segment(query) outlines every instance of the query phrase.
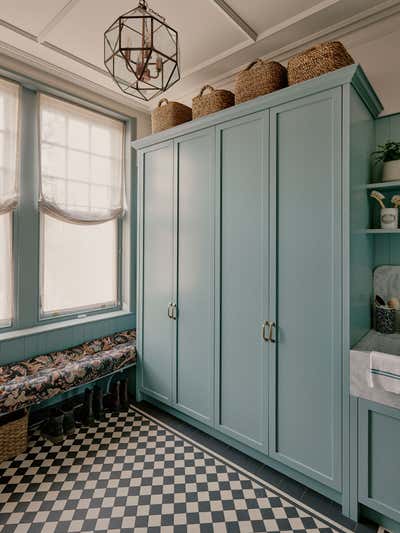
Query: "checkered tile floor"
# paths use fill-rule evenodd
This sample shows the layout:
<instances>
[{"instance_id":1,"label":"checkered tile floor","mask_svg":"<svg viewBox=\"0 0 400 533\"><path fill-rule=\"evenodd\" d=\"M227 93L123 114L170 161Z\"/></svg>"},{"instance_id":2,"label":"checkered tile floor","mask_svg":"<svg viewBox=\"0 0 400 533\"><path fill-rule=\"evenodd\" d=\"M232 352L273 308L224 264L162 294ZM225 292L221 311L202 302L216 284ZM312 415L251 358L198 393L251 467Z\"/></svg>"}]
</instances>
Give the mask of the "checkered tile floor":
<instances>
[{"instance_id":1,"label":"checkered tile floor","mask_svg":"<svg viewBox=\"0 0 400 533\"><path fill-rule=\"evenodd\" d=\"M28 452L11 461L0 465L0 532L127 532L196 533L220 532L239 533L266 532L327 533L333 531L345 532L349 531L239 468L138 410L131 408L129 412L110 417L94 428L82 429L59 445L52 445L37 434L33 435Z\"/></svg>"}]
</instances>

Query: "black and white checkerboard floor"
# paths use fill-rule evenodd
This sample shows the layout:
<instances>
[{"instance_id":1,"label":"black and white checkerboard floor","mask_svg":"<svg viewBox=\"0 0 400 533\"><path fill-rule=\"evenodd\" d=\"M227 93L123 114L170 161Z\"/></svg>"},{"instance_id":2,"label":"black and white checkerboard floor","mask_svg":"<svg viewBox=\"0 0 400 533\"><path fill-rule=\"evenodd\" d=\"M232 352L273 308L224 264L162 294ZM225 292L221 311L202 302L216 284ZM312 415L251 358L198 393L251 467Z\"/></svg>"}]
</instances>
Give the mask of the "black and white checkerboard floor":
<instances>
[{"instance_id":1,"label":"black and white checkerboard floor","mask_svg":"<svg viewBox=\"0 0 400 533\"><path fill-rule=\"evenodd\" d=\"M129 532L194 533L223 532L236 533L266 532L327 533L333 531L346 532L350 531L257 478L136 408L131 408L128 412L112 416L94 428L82 429L59 445L52 445L34 434L27 453L0 465L0 532Z\"/></svg>"}]
</instances>

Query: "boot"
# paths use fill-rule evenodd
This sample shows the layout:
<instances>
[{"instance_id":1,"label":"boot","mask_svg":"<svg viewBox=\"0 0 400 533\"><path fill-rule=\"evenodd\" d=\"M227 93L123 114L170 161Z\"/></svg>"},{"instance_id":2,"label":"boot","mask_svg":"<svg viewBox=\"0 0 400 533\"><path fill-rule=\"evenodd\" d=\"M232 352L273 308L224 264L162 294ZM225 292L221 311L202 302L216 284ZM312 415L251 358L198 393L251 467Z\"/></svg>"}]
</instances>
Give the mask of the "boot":
<instances>
[{"instance_id":1,"label":"boot","mask_svg":"<svg viewBox=\"0 0 400 533\"><path fill-rule=\"evenodd\" d=\"M101 421L105 420L104 403L104 398L103 389L100 387L96 385L94 388L94 395L93 406L94 416L96 420Z\"/></svg>"},{"instance_id":2,"label":"boot","mask_svg":"<svg viewBox=\"0 0 400 533\"><path fill-rule=\"evenodd\" d=\"M120 408L120 381L117 381L112 383L110 389L110 393L107 399L107 404L111 412L119 412Z\"/></svg>"},{"instance_id":3,"label":"boot","mask_svg":"<svg viewBox=\"0 0 400 533\"><path fill-rule=\"evenodd\" d=\"M45 439L49 440L53 443L58 443L62 442L65 438L63 427L64 415L61 411L57 409L51 413L49 417L41 426L40 430L41 434Z\"/></svg>"},{"instance_id":4,"label":"boot","mask_svg":"<svg viewBox=\"0 0 400 533\"><path fill-rule=\"evenodd\" d=\"M94 394L92 389L85 389L84 401L81 412L81 422L84 427L93 425L95 420L93 410L93 398Z\"/></svg>"},{"instance_id":5,"label":"boot","mask_svg":"<svg viewBox=\"0 0 400 533\"><path fill-rule=\"evenodd\" d=\"M75 419L74 409L69 406L61 409L64 416L63 423L63 430L65 435L69 436L74 434L76 430Z\"/></svg>"},{"instance_id":6,"label":"boot","mask_svg":"<svg viewBox=\"0 0 400 533\"><path fill-rule=\"evenodd\" d=\"M129 406L128 384L128 378L126 378L120 381L120 398L121 408L124 410L128 410Z\"/></svg>"}]
</instances>

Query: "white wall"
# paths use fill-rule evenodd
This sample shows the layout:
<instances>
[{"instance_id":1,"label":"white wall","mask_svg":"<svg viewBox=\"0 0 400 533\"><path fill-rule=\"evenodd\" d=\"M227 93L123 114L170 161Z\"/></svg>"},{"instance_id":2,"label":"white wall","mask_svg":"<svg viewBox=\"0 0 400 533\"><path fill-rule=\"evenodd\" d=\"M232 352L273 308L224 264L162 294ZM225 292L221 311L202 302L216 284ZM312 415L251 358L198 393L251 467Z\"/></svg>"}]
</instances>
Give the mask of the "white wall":
<instances>
[{"instance_id":1,"label":"white wall","mask_svg":"<svg viewBox=\"0 0 400 533\"><path fill-rule=\"evenodd\" d=\"M361 64L383 104L384 108L382 115L385 115L400 112L400 16L398 15L384 21L344 37L342 40L347 47L356 62Z\"/></svg>"}]
</instances>

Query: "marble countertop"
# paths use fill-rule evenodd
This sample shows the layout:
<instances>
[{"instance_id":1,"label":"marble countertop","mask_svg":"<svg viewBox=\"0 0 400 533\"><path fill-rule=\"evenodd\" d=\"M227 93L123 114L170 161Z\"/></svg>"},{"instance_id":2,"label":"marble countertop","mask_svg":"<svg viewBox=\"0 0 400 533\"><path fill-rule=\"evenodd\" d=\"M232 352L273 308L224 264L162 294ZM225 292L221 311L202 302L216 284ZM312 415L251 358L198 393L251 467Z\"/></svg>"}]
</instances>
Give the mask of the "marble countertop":
<instances>
[{"instance_id":1,"label":"marble countertop","mask_svg":"<svg viewBox=\"0 0 400 533\"><path fill-rule=\"evenodd\" d=\"M350 392L352 396L358 397L400 409L400 395L391 393L380 389L370 387L370 351L376 351L399 356L400 363L400 334L385 335L372 330L356 344L350 352Z\"/></svg>"}]
</instances>

